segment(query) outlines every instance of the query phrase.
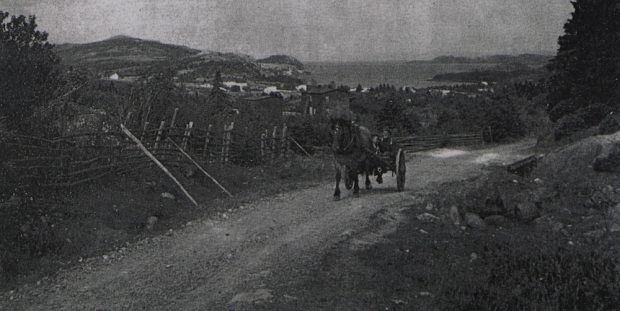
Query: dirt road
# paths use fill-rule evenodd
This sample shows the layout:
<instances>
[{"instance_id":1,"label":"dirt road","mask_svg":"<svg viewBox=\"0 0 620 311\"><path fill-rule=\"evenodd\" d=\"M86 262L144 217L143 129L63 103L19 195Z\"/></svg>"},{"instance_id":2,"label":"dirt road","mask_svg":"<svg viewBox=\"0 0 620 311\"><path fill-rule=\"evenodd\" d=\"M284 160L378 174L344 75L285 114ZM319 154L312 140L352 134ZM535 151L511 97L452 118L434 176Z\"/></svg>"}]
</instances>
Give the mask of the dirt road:
<instances>
[{"instance_id":1,"label":"dirt road","mask_svg":"<svg viewBox=\"0 0 620 311\"><path fill-rule=\"evenodd\" d=\"M353 198L345 190L342 201L332 202L333 183L271 197L243 206L223 217L197 221L182 230L169 235L150 239L95 260L88 261L68 271L60 272L55 279L24 287L12 293L5 293L0 296L0 310L227 310L282 309L280 302L295 298L280 289L272 290L266 285L288 281L271 279L288 270L302 275L309 265L320 265L321 254L343 239L354 237L373 223L371 219L380 211L388 219L373 237L364 237L364 243L370 243L395 230L401 218L400 213L427 191L435 191L440 184L469 178L483 173L484 166L495 163L508 163L528 155L533 142L527 142L474 151L444 150L413 154L408 159L406 191L401 193L396 192L395 178L387 176L383 185L373 184L374 190L362 190L360 198Z\"/></svg>"}]
</instances>

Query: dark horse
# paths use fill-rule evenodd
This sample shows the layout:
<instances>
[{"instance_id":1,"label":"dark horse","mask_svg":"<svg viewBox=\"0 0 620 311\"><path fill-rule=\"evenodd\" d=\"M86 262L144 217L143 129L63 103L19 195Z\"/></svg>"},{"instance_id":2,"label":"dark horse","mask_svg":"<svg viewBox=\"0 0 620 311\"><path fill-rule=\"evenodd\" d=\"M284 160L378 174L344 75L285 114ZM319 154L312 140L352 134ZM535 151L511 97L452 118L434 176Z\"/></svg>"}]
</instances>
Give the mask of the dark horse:
<instances>
[{"instance_id":1,"label":"dark horse","mask_svg":"<svg viewBox=\"0 0 620 311\"><path fill-rule=\"evenodd\" d=\"M352 125L350 121L340 120L333 125L333 136L332 149L335 155L336 161L336 186L334 194L334 200L340 200L340 191L339 186L341 177L341 171L347 172L349 176L345 176L345 180L349 180L353 182L353 193L355 196L359 195L358 173L366 173L366 179L365 184L367 189L371 188L369 175L372 170L370 167L372 150L372 144L370 131L364 127ZM345 182L345 186L350 189L349 184Z\"/></svg>"}]
</instances>

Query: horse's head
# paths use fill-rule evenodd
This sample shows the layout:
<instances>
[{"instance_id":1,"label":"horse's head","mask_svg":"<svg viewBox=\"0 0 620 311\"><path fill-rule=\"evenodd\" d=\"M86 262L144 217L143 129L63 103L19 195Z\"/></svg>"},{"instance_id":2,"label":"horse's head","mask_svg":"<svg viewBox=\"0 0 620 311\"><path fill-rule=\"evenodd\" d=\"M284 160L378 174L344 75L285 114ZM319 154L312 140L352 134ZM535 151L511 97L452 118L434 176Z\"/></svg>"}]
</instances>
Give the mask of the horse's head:
<instances>
[{"instance_id":1,"label":"horse's head","mask_svg":"<svg viewBox=\"0 0 620 311\"><path fill-rule=\"evenodd\" d=\"M332 150L337 154L345 154L349 152L354 146L355 135L353 135L353 131L350 124L348 124L345 122L335 122L332 126Z\"/></svg>"}]
</instances>

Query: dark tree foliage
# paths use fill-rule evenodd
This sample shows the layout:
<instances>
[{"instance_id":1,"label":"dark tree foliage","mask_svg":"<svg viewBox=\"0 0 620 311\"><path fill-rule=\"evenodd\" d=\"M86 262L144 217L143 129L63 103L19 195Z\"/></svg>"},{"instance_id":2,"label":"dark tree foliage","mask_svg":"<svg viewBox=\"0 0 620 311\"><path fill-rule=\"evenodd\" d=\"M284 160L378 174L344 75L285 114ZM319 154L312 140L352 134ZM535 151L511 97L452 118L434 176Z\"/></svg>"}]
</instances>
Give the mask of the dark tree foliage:
<instances>
[{"instance_id":1,"label":"dark tree foliage","mask_svg":"<svg viewBox=\"0 0 620 311\"><path fill-rule=\"evenodd\" d=\"M547 67L553 73L550 81L549 108L550 117L554 121L571 114L579 114L588 125L596 125L609 111L618 110L620 98L620 0L577 0L572 3L575 9L571 19L564 26L565 34L559 38L559 49L557 54ZM598 109L585 109L595 105Z\"/></svg>"},{"instance_id":2,"label":"dark tree foliage","mask_svg":"<svg viewBox=\"0 0 620 311\"><path fill-rule=\"evenodd\" d=\"M53 45L47 41L48 33L37 30L36 17L12 16L9 21L9 14L1 11L0 12L0 116L6 117L5 124L9 129L26 130L28 126L25 119L31 115L35 107L39 106L52 98L58 82L59 73L58 66L60 60L53 51Z\"/></svg>"},{"instance_id":3,"label":"dark tree foliage","mask_svg":"<svg viewBox=\"0 0 620 311\"><path fill-rule=\"evenodd\" d=\"M212 83L213 87L210 94L209 99L209 109L213 115L220 115L229 113L229 109L231 108L231 103L229 98L225 91L221 89L223 87L223 83L220 70L218 70L215 75Z\"/></svg>"}]
</instances>

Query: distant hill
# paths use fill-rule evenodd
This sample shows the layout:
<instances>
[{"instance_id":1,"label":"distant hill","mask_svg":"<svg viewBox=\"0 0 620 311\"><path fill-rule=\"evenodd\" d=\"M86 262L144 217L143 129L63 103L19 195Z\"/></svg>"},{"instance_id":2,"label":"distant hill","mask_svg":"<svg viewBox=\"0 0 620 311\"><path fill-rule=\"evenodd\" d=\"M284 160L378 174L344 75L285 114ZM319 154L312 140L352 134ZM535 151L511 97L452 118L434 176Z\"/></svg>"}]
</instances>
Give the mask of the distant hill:
<instances>
[{"instance_id":1,"label":"distant hill","mask_svg":"<svg viewBox=\"0 0 620 311\"><path fill-rule=\"evenodd\" d=\"M522 54L520 55L496 55L480 57L474 57L442 56L437 57L430 61L434 63L481 63L504 64L521 64L529 66L543 66L554 56L535 54Z\"/></svg>"},{"instance_id":2,"label":"distant hill","mask_svg":"<svg viewBox=\"0 0 620 311\"><path fill-rule=\"evenodd\" d=\"M262 68L252 56L232 53L205 52L187 47L123 36L116 36L105 40L83 44L63 44L55 46L56 51L66 65L84 68L100 76L108 76L116 72L123 77L131 76L136 77L146 76L156 68L169 68L176 72L177 78L181 81L191 81L209 79L219 70L225 79L248 80L259 80L267 76L277 80L278 76L285 75L277 68ZM296 66L303 65L294 58L282 55L276 59L299 62Z\"/></svg>"},{"instance_id":3,"label":"distant hill","mask_svg":"<svg viewBox=\"0 0 620 311\"><path fill-rule=\"evenodd\" d=\"M182 46L161 43L157 41L144 40L125 36L116 36L105 40L91 43L81 44L64 44L56 46L56 53L66 61L74 63L99 62L113 60L123 60L135 62L147 62L176 59L198 54L201 51Z\"/></svg>"},{"instance_id":4,"label":"distant hill","mask_svg":"<svg viewBox=\"0 0 620 311\"><path fill-rule=\"evenodd\" d=\"M273 64L278 64L291 65L295 67L300 70L304 70L304 64L300 61L293 57L285 55L273 55L263 59L260 59L256 62L260 63Z\"/></svg>"}]
</instances>

